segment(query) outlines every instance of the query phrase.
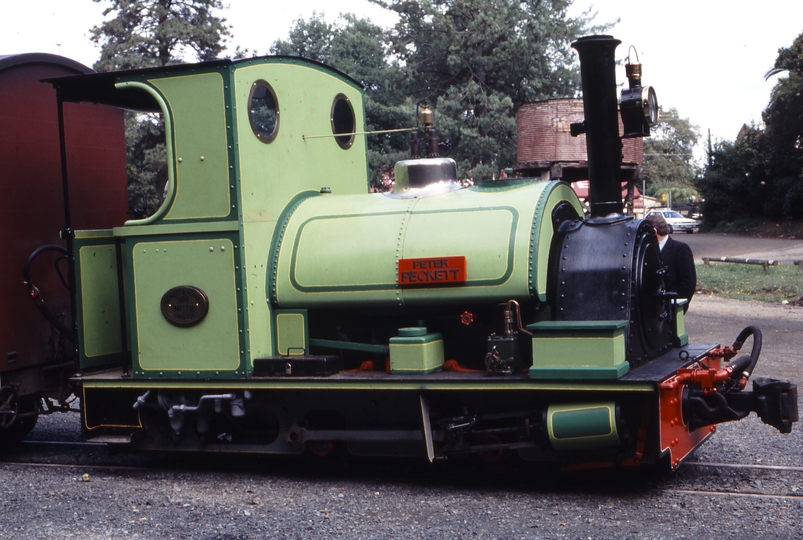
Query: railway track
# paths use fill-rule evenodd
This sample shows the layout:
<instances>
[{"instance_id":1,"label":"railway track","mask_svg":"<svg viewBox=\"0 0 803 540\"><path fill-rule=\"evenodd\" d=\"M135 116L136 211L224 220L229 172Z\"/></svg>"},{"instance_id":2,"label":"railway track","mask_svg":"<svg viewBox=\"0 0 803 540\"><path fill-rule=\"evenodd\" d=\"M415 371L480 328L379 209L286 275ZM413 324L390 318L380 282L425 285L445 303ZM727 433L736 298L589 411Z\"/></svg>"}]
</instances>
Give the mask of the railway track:
<instances>
[{"instance_id":1,"label":"railway track","mask_svg":"<svg viewBox=\"0 0 803 540\"><path fill-rule=\"evenodd\" d=\"M803 467L791 466L780 466L768 465L746 464L722 463L714 462L690 462L683 465L685 467L723 468L734 469L746 469L761 470L784 471L799 472L803 473Z\"/></svg>"},{"instance_id":2,"label":"railway track","mask_svg":"<svg viewBox=\"0 0 803 540\"><path fill-rule=\"evenodd\" d=\"M756 499L784 499L803 502L803 467L788 465L750 464L693 461L683 464L677 472L668 478L653 478L648 475L629 480L625 485L640 492L646 485L660 493L688 496L725 497ZM179 471L183 474L192 471L203 474L209 471L209 465L192 459L177 461L163 456L120 454L109 453L105 444L73 441L40 441L22 441L18 451L0 455L0 467L28 467L36 469L74 469L81 472L102 471L111 473L122 472ZM603 472L601 478L568 476L562 480L552 477L539 487L539 491L560 491L582 492L585 488L597 492L605 481ZM449 484L450 474L433 473L428 466L422 465L417 472L408 470L402 475L408 479L426 476ZM379 464L368 465L369 475L391 481L399 480L399 472ZM281 468L283 475L308 474L309 470L304 463L296 461L288 468ZM263 466L257 469L267 477L277 470L260 459ZM246 464L234 468L251 470L251 465ZM504 478L497 478L500 487L505 486ZM285 461L277 457L277 463ZM218 471L213 464L212 471ZM621 493L621 487L615 491Z\"/></svg>"},{"instance_id":3,"label":"railway track","mask_svg":"<svg viewBox=\"0 0 803 540\"><path fill-rule=\"evenodd\" d=\"M434 467L417 461L401 466L399 461L351 460L348 464L315 460L251 459L247 458L200 460L198 456L183 456L111 454L97 442L27 441L16 452L0 454L0 502L0 537L5 525L14 524L14 534L19 538L64 537L88 526L112 538L121 526L136 538L172 538L182 536L221 538L208 533L222 526L234 538L321 536L384 537L460 537L464 536L526 538L662 538L693 537L703 540L729 537L797 538L803 526L803 468L792 461L789 465L692 461L668 477L618 470L536 474L484 472L464 467Z\"/></svg>"}]
</instances>

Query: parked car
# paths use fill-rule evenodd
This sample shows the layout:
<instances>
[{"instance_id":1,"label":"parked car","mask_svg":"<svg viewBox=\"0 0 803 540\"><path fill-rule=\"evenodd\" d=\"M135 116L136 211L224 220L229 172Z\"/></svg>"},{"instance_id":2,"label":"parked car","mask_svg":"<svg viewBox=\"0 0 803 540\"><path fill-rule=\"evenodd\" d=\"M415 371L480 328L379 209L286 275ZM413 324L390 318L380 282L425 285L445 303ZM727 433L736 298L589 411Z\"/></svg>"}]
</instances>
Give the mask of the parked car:
<instances>
[{"instance_id":1,"label":"parked car","mask_svg":"<svg viewBox=\"0 0 803 540\"><path fill-rule=\"evenodd\" d=\"M690 234L699 231L699 221L682 216L681 214L673 210L667 210L655 210L648 212L647 216L654 214L658 214L662 215L669 226L670 232L682 231Z\"/></svg>"}]
</instances>

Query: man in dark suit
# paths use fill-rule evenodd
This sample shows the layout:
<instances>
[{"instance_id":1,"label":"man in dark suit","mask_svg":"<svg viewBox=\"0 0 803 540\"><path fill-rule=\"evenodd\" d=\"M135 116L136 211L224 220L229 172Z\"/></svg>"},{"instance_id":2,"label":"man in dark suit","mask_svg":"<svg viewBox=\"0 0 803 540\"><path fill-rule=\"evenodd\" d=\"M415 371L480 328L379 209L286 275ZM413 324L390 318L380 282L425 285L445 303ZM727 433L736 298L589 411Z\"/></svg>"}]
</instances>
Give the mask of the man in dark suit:
<instances>
[{"instance_id":1,"label":"man in dark suit","mask_svg":"<svg viewBox=\"0 0 803 540\"><path fill-rule=\"evenodd\" d=\"M669 227L662 215L656 213L648 215L646 219L653 225L659 243L662 263L667 270L667 291L677 293L680 298L684 298L689 301L684 307L684 314L687 310L696 289L696 271L692 251L687 244L675 240L669 236Z\"/></svg>"}]
</instances>

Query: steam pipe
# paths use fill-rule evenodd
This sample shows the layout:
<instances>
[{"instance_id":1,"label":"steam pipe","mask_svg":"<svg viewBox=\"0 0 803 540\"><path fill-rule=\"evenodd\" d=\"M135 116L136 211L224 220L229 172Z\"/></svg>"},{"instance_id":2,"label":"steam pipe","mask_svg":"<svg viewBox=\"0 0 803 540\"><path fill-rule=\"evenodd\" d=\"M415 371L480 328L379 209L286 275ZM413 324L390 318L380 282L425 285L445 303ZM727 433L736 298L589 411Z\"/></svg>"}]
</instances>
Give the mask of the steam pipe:
<instances>
[{"instance_id":1,"label":"steam pipe","mask_svg":"<svg viewBox=\"0 0 803 540\"><path fill-rule=\"evenodd\" d=\"M606 35L582 37L571 46L578 51L580 60L589 174L589 194L591 217L598 218L616 214L622 215L623 210L621 191L621 177L622 143L619 135L618 104L616 89L615 64L614 51L621 41Z\"/></svg>"}]
</instances>

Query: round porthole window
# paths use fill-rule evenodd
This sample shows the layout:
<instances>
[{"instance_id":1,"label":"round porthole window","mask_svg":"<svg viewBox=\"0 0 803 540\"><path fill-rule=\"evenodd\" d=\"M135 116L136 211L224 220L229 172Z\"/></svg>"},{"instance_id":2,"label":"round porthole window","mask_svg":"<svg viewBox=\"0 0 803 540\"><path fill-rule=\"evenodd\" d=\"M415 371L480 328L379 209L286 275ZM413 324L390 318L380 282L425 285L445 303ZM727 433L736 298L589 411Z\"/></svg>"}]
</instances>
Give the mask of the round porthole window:
<instances>
[{"instance_id":1,"label":"round porthole window","mask_svg":"<svg viewBox=\"0 0 803 540\"><path fill-rule=\"evenodd\" d=\"M251 126L256 136L264 143L270 143L275 139L278 132L279 122L279 112L278 103L274 92L270 85L264 80L258 80L252 84L249 96L249 106L248 113Z\"/></svg>"},{"instance_id":2,"label":"round porthole window","mask_svg":"<svg viewBox=\"0 0 803 540\"><path fill-rule=\"evenodd\" d=\"M356 121L353 108L348 98L342 94L338 94L333 103L331 113L331 123L333 132L336 136L335 139L337 143L341 148L346 149L350 148L354 142Z\"/></svg>"}]
</instances>

